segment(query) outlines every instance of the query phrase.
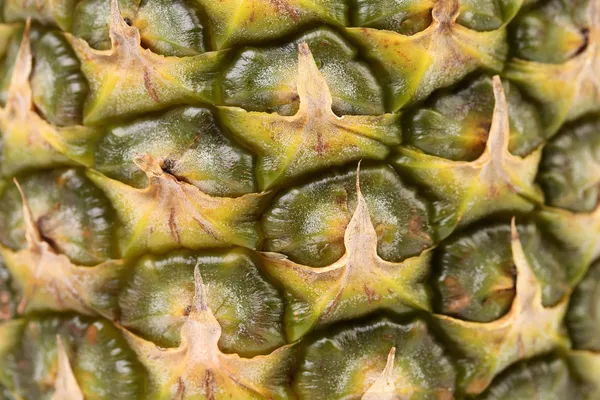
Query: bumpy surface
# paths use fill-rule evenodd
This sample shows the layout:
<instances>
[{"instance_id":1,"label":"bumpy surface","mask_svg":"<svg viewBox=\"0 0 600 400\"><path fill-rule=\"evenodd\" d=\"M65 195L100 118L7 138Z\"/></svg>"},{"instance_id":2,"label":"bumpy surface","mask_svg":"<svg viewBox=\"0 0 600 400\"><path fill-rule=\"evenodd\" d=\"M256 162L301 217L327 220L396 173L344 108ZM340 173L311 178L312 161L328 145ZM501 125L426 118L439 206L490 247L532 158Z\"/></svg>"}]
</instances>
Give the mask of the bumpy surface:
<instances>
[{"instance_id":1,"label":"bumpy surface","mask_svg":"<svg viewBox=\"0 0 600 400\"><path fill-rule=\"evenodd\" d=\"M178 399L508 399L595 400L600 396L600 0L0 0L0 399Z\"/></svg>"}]
</instances>

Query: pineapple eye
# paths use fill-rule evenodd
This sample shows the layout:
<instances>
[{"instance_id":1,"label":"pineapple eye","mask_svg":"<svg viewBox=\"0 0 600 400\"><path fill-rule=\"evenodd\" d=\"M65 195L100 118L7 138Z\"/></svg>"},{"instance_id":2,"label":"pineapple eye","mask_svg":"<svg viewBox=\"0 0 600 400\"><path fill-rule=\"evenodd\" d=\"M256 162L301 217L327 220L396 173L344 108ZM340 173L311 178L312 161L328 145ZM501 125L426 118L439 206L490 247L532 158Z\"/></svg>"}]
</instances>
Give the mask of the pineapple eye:
<instances>
[{"instance_id":1,"label":"pineapple eye","mask_svg":"<svg viewBox=\"0 0 600 400\"><path fill-rule=\"evenodd\" d=\"M590 117L565 126L549 144L545 147L538 177L538 181L544 190L549 205L566 209L576 212L591 212L597 207L600 196L600 177L598 159L600 152L600 118Z\"/></svg>"},{"instance_id":2,"label":"pineapple eye","mask_svg":"<svg viewBox=\"0 0 600 400\"><path fill-rule=\"evenodd\" d=\"M351 169L344 172L338 172L282 193L263 217L263 228L267 239L265 243L267 250L284 253L293 261L307 266L322 267L331 264L340 258L345 252L344 239L345 230L356 207L356 171ZM361 189L369 206L370 216L378 236L378 254L384 259L397 262L418 254L433 243L434 235L430 220L427 202L406 185L394 171L388 167L378 166L363 166L360 171Z\"/></svg>"},{"instance_id":3,"label":"pineapple eye","mask_svg":"<svg viewBox=\"0 0 600 400\"><path fill-rule=\"evenodd\" d=\"M253 157L249 152L228 138L208 109L196 107L180 107L161 114L117 124L109 128L107 134L98 143L95 154L96 163L95 168L110 177L133 186L142 188L148 186L148 180L144 172L138 168L132 160L135 153L149 154L154 158L162 161L162 170L176 176L181 180L194 185L206 193L215 196L240 196L247 193L255 192L255 179L253 173Z\"/></svg>"},{"instance_id":4,"label":"pineapple eye","mask_svg":"<svg viewBox=\"0 0 600 400\"><path fill-rule=\"evenodd\" d=\"M432 281L438 300L435 306L437 312L470 321L483 322L493 322L508 312L515 296L516 271L511 248L510 226L506 223L480 227L474 227L459 234L452 235L436 250L437 270ZM542 286L542 302L545 307L550 307L558 303L568 295L582 270L582 265L574 259L556 239L545 232L543 225L530 221L523 220L518 227L520 240L525 248L526 256Z\"/></svg>"},{"instance_id":5,"label":"pineapple eye","mask_svg":"<svg viewBox=\"0 0 600 400\"><path fill-rule=\"evenodd\" d=\"M48 32L43 35L35 45L35 62L31 77L34 104L42 115L51 123L58 126L68 126L81 124L85 99L88 93L88 84L81 72L81 65L67 41L63 35L55 32Z\"/></svg>"},{"instance_id":6,"label":"pineapple eye","mask_svg":"<svg viewBox=\"0 0 600 400\"><path fill-rule=\"evenodd\" d=\"M600 0L0 0L0 400L198 400L307 400L513 400L600 400Z\"/></svg>"},{"instance_id":7,"label":"pineapple eye","mask_svg":"<svg viewBox=\"0 0 600 400\"><path fill-rule=\"evenodd\" d=\"M221 91L225 105L241 107L250 111L276 112L282 115L293 115L297 112L299 97L296 90L296 82L298 55L297 47L299 43L307 43L313 54L316 63L328 84L333 100L332 110L338 115L359 114L381 114L385 112L382 90L372 70L358 60L357 51L339 34L328 28L318 28L303 34L284 46L247 47L237 53L231 65L224 73Z\"/></svg>"},{"instance_id":8,"label":"pineapple eye","mask_svg":"<svg viewBox=\"0 0 600 400\"><path fill-rule=\"evenodd\" d=\"M393 363L387 368L391 373L392 382L396 382L396 389L407 388L404 393L436 393L433 398L450 399L454 390L456 372L448 355L432 333L432 329L422 320L416 320L404 323L397 323L383 317L356 325L347 326L330 331L325 337L316 337L306 348L304 361L301 365L295 382L300 398L305 399L351 399L358 398L369 389L380 376L386 367L386 360ZM396 397L383 395L370 398L379 399L390 399ZM389 358L391 348L395 348L395 357ZM423 379L424 371L428 371L428 377Z\"/></svg>"},{"instance_id":9,"label":"pineapple eye","mask_svg":"<svg viewBox=\"0 0 600 400\"><path fill-rule=\"evenodd\" d=\"M424 30L431 24L432 20L431 12L435 4L435 0L409 1L396 1L392 2L383 0L353 0L356 4L353 8L352 18L354 26L365 26L393 31L407 35L413 35Z\"/></svg>"},{"instance_id":10,"label":"pineapple eye","mask_svg":"<svg viewBox=\"0 0 600 400\"><path fill-rule=\"evenodd\" d=\"M585 398L575 376L570 369L565 360L555 357L548 359L543 359L520 362L509 370L496 378L488 389L477 398L483 400L526 399L538 398L543 399L554 399Z\"/></svg>"},{"instance_id":11,"label":"pineapple eye","mask_svg":"<svg viewBox=\"0 0 600 400\"><path fill-rule=\"evenodd\" d=\"M570 305L566 320L574 345L574 349L585 350L589 350L597 353L600 352L600 261L593 264L584 278L572 294Z\"/></svg>"},{"instance_id":12,"label":"pineapple eye","mask_svg":"<svg viewBox=\"0 0 600 400\"><path fill-rule=\"evenodd\" d=\"M114 224L111 220L113 216L110 204L103 194L86 178L83 171L78 169L57 169L49 171L23 175L17 177L29 202L37 226L43 239L58 253L65 255L76 264L95 265L115 256L112 240ZM3 205L0 209L0 226L11 227L12 235L0 235L0 241L3 245L16 250L26 248L25 229L21 202L16 186L8 186L0 199Z\"/></svg>"}]
</instances>

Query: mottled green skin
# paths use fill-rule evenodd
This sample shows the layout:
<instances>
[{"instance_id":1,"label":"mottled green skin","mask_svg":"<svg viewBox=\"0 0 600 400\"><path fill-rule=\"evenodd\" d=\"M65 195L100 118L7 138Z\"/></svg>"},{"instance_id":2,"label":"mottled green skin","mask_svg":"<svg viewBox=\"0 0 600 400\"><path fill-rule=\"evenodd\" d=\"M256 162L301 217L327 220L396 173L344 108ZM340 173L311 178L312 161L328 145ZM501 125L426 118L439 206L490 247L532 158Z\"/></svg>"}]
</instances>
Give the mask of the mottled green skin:
<instances>
[{"instance_id":1,"label":"mottled green skin","mask_svg":"<svg viewBox=\"0 0 600 400\"><path fill-rule=\"evenodd\" d=\"M73 375L86 399L225 399L240 393L255 398L360 399L382 375L392 347L396 349L391 371L396 399L506 399L593 400L600 397L600 301L600 206L600 0L171 0L118 0L118 8L108 0L0 0L0 249L9 263L0 258L0 399L51 399L58 380L57 334L62 338ZM193 324L211 332L201 340L215 342L230 364L256 362L263 369L241 368L197 378L203 392L188 394L173 374L187 364L171 365L167 354L185 346ZM102 266L111 283L102 300L111 308L81 308L76 293L52 293L56 282L44 281L47 272L60 265L78 270ZM139 344L143 341L162 354L149 367ZM355 273L319 274L340 266ZM203 293L206 309L191 309L201 303L193 294ZM10 275L26 259L29 270ZM13 178L20 184L28 204L26 209ZM493 74L500 74L501 85L493 84ZM531 281L518 290L519 278ZM227 385L214 376L232 378ZM257 387L239 386L244 379ZM197 268L203 287L193 277ZM160 383L167 374L174 382Z\"/></svg>"}]
</instances>

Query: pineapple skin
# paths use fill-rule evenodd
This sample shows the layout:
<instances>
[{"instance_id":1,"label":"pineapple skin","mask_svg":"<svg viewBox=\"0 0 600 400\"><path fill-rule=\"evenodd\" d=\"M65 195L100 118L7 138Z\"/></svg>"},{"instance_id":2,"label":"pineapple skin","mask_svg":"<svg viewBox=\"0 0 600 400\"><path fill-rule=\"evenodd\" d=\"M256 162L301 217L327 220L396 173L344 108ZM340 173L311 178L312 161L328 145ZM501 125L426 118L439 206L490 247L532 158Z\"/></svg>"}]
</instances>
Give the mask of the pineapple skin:
<instances>
[{"instance_id":1,"label":"pineapple skin","mask_svg":"<svg viewBox=\"0 0 600 400\"><path fill-rule=\"evenodd\" d=\"M0 399L96 399L598 399L600 389L600 0L38 0L0 0Z\"/></svg>"}]
</instances>

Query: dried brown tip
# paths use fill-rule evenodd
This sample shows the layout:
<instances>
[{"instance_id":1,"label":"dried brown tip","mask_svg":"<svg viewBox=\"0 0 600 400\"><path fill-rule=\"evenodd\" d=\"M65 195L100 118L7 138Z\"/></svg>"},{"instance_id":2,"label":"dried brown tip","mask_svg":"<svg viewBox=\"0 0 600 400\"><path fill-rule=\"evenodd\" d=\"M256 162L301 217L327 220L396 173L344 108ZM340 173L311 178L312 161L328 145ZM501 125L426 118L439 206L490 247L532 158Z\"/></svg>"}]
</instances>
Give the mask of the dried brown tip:
<instances>
[{"instance_id":1,"label":"dried brown tip","mask_svg":"<svg viewBox=\"0 0 600 400\"><path fill-rule=\"evenodd\" d=\"M386 365L382 373L368 390L364 394L361 400L389 400L396 399L396 391L393 374L396 348L393 346L388 354Z\"/></svg>"},{"instance_id":2,"label":"dried brown tip","mask_svg":"<svg viewBox=\"0 0 600 400\"><path fill-rule=\"evenodd\" d=\"M508 107L505 93L499 76L493 76L493 89L495 101L492 122L487 143L487 147L493 156L502 157L505 151L508 151L510 129L509 122Z\"/></svg>"},{"instance_id":3,"label":"dried brown tip","mask_svg":"<svg viewBox=\"0 0 600 400\"><path fill-rule=\"evenodd\" d=\"M19 191L22 202L23 216L25 225L26 233L26 238L29 248L33 247L38 244L42 241L41 235L37 226L34 221L34 218L32 213L27 199L21 186L16 178L13 178L13 181Z\"/></svg>"},{"instance_id":4,"label":"dried brown tip","mask_svg":"<svg viewBox=\"0 0 600 400\"><path fill-rule=\"evenodd\" d=\"M77 382L72 369L65 349L61 338L58 334L57 337L58 369L58 370L55 382L55 391L51 399L52 400L83 400L84 398L83 394Z\"/></svg>"},{"instance_id":5,"label":"dried brown tip","mask_svg":"<svg viewBox=\"0 0 600 400\"><path fill-rule=\"evenodd\" d=\"M161 167L159 163L150 155L146 153L136 153L133 158L133 162L143 171L144 171L149 178L153 176L161 176L165 174Z\"/></svg>"},{"instance_id":6,"label":"dried brown tip","mask_svg":"<svg viewBox=\"0 0 600 400\"><path fill-rule=\"evenodd\" d=\"M520 240L519 239L519 237L516 225L516 217L513 216L511 219L511 240L514 241Z\"/></svg>"},{"instance_id":7,"label":"dried brown tip","mask_svg":"<svg viewBox=\"0 0 600 400\"><path fill-rule=\"evenodd\" d=\"M357 195L362 195L360 188L360 168L362 160L361 159L358 163L356 173L356 187Z\"/></svg>"},{"instance_id":8,"label":"dried brown tip","mask_svg":"<svg viewBox=\"0 0 600 400\"><path fill-rule=\"evenodd\" d=\"M199 312L208 310L208 305L206 296L205 289L199 268L197 263L194 269L194 295L193 299L192 312Z\"/></svg>"}]
</instances>

